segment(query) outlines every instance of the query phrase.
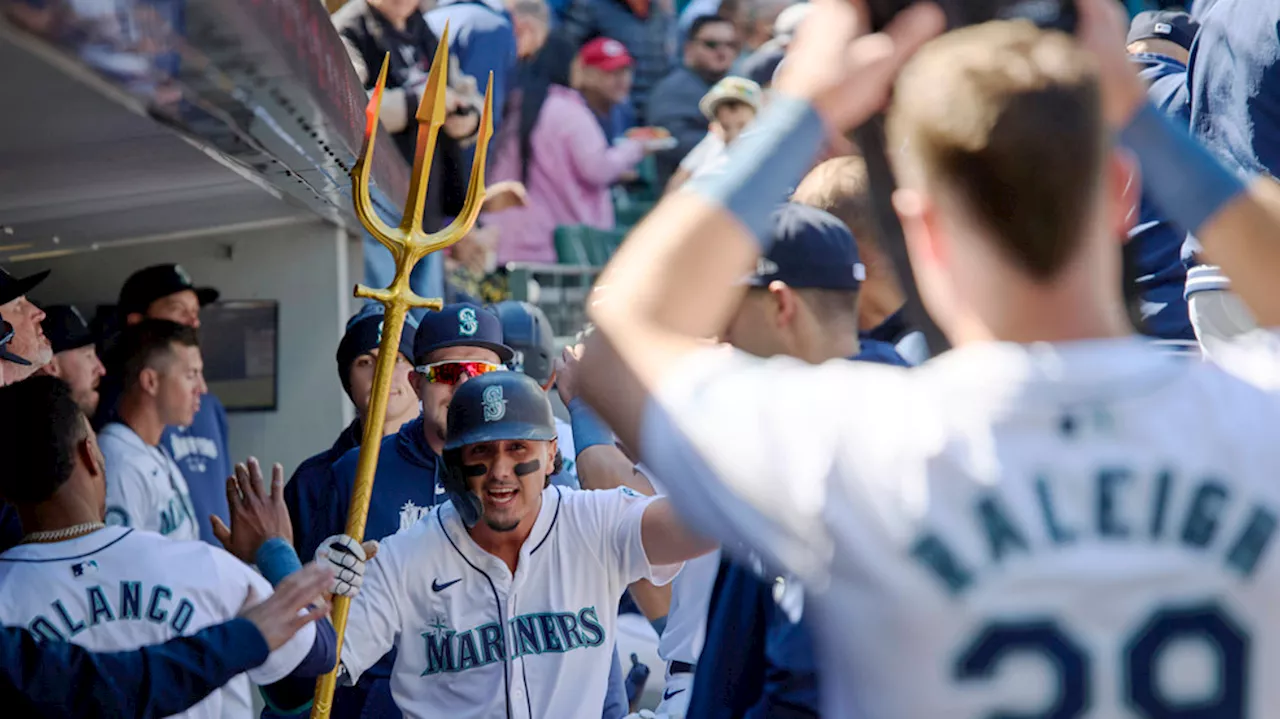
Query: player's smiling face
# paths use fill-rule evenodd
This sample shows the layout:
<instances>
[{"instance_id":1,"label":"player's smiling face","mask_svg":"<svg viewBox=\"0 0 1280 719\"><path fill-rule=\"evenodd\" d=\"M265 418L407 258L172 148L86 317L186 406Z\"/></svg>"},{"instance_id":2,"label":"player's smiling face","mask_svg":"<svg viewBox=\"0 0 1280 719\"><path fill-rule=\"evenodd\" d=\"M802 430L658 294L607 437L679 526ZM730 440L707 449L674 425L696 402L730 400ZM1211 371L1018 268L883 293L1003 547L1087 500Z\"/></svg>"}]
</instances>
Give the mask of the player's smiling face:
<instances>
[{"instance_id":1,"label":"player's smiling face","mask_svg":"<svg viewBox=\"0 0 1280 719\"><path fill-rule=\"evenodd\" d=\"M531 529L541 505L541 495L553 466L556 450L555 440L544 441L504 440L468 445L462 448L462 463L466 472L469 490L480 497L483 508L483 522L489 529L499 532L509 532L520 528Z\"/></svg>"}]
</instances>

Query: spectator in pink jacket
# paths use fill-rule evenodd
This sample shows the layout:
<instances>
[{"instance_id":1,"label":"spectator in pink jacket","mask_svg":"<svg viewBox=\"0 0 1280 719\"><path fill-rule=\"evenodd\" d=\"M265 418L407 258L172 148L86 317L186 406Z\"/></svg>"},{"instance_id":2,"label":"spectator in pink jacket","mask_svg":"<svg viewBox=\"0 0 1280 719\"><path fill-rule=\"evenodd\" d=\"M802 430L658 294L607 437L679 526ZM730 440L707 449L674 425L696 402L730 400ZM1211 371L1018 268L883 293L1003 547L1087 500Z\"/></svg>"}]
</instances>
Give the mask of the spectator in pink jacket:
<instances>
[{"instance_id":1,"label":"spectator in pink jacket","mask_svg":"<svg viewBox=\"0 0 1280 719\"><path fill-rule=\"evenodd\" d=\"M555 262L554 231L557 226L579 224L604 229L614 228L615 220L610 188L619 178L635 167L648 151L642 142L625 138L610 146L595 115L578 91L556 84L544 83L516 91L509 101L509 114L495 143L495 155L490 169L491 181L516 180L525 182L528 205L485 216L485 224L499 229L498 262ZM533 123L521 121L524 112L535 113Z\"/></svg>"}]
</instances>

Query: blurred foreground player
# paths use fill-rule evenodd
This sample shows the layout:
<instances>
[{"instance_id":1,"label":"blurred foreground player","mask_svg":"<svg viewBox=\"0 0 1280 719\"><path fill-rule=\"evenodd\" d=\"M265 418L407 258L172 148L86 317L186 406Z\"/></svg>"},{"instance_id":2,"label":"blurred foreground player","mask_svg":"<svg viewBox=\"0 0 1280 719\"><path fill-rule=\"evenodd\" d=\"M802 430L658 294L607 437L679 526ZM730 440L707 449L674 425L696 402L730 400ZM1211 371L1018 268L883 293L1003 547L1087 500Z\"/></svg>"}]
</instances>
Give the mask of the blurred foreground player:
<instances>
[{"instance_id":1,"label":"blurred foreground player","mask_svg":"<svg viewBox=\"0 0 1280 719\"><path fill-rule=\"evenodd\" d=\"M944 25L938 7L909 8L881 35L861 39L860 4L817 0L775 84L778 95L717 176L693 180L688 190L661 203L623 245L599 281L609 292L589 309L596 326L583 366L586 397L659 477L680 477L666 489L690 523L730 544L745 544L804 583L821 666L826 717L1024 716L1265 716L1280 700L1280 687L1266 679L1280 667L1280 627L1273 610L1280 583L1280 553L1270 549L1280 522L1280 493L1273 476L1280 454L1270 430L1280 419L1275 348L1251 353L1261 388L1212 366L1174 359L1131 332L1122 297L1119 243L1137 203L1130 156L1142 163L1148 192L1170 219L1195 232L1262 318L1279 323L1280 191L1269 178L1242 183L1152 107L1124 49L1124 12L1108 0L1078 0L1080 41L1021 22L990 23L949 32L913 57L895 86L886 126L900 189L894 197L923 300L956 349L914 370L846 362L813 366L708 348L699 340L723 327L741 295L734 283L769 249L762 203L782 199L830 135L843 134L878 110L900 65ZM1116 132L1134 155L1112 149Z\"/></svg>"}]
</instances>

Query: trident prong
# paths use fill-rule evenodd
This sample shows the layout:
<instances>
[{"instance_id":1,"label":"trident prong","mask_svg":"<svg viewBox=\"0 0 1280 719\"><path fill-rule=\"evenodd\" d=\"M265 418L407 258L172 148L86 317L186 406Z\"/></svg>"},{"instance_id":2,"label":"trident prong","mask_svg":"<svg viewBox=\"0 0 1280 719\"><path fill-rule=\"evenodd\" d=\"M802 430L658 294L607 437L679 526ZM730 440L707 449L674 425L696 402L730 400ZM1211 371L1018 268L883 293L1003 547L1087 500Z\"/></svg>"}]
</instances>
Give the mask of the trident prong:
<instances>
[{"instance_id":1,"label":"trident prong","mask_svg":"<svg viewBox=\"0 0 1280 719\"><path fill-rule=\"evenodd\" d=\"M424 256L455 244L471 230L481 210L485 195L484 170L488 146L493 133L492 108L493 75L489 74L469 184L462 212L450 225L435 233L423 232L421 223L431 163L438 133L445 120L445 76L448 66L448 30L445 26L416 116L419 124L412 177L402 222L398 228L389 227L377 214L370 197L370 174L380 107L389 61L386 57L366 111L367 124L361 153L352 170L354 212L371 235L391 252L397 268L390 287L379 289L357 284L354 295L380 302L384 307L383 330L345 532L358 540L363 538L399 342L408 310L413 306L440 310L443 300L422 298L410 288L411 271ZM336 668L318 680L311 719L328 719L337 677ZM337 635L337 651L340 658L350 600L346 597L334 597L331 619Z\"/></svg>"}]
</instances>

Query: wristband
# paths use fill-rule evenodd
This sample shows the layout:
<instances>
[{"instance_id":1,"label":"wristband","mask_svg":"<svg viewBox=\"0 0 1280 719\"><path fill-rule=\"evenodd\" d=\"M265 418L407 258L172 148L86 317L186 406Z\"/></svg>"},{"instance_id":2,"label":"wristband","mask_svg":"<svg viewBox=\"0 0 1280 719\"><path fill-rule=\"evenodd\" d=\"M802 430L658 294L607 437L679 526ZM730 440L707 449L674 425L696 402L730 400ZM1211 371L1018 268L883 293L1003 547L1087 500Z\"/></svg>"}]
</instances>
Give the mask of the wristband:
<instances>
[{"instance_id":1,"label":"wristband","mask_svg":"<svg viewBox=\"0 0 1280 719\"><path fill-rule=\"evenodd\" d=\"M257 551L255 557L258 568L271 585L275 587L288 576L301 569L302 565L294 549L287 541L280 537L272 537L262 544Z\"/></svg>"},{"instance_id":2,"label":"wristband","mask_svg":"<svg viewBox=\"0 0 1280 719\"><path fill-rule=\"evenodd\" d=\"M613 432L586 403L582 398L575 398L568 404L571 420L571 428L575 450L575 458L588 448L599 445L608 445L613 446L615 442Z\"/></svg>"},{"instance_id":3,"label":"wristband","mask_svg":"<svg viewBox=\"0 0 1280 719\"><path fill-rule=\"evenodd\" d=\"M820 118L810 102L784 95L776 95L748 130L728 148L726 157L714 168L691 179L684 188L723 208L737 218L756 240L762 253L767 253L772 243L769 218L780 203L784 202L811 167L825 141L825 131Z\"/></svg>"},{"instance_id":4,"label":"wristband","mask_svg":"<svg viewBox=\"0 0 1280 719\"><path fill-rule=\"evenodd\" d=\"M1149 103L1145 103L1120 133L1119 140L1137 155L1142 171L1144 187L1159 208L1182 230L1195 235L1201 226L1246 189L1243 181L1228 170L1186 132L1176 127Z\"/></svg>"}]
</instances>

